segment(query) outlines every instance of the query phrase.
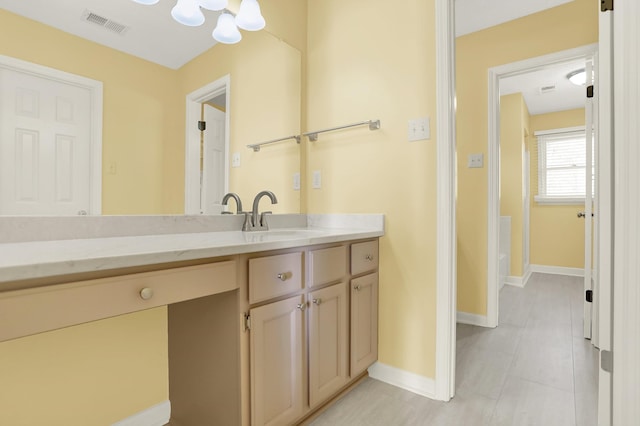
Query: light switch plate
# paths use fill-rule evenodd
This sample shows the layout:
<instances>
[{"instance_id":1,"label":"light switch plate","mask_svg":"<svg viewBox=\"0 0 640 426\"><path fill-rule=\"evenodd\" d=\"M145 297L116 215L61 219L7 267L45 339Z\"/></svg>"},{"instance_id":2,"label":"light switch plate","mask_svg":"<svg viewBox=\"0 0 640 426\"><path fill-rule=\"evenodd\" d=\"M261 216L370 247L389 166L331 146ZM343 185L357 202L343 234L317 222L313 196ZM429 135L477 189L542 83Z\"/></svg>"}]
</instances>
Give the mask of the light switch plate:
<instances>
[{"instance_id":1,"label":"light switch plate","mask_svg":"<svg viewBox=\"0 0 640 426\"><path fill-rule=\"evenodd\" d=\"M317 170L315 171L313 171L313 175L312 188L315 189L320 189L321 187L321 171Z\"/></svg>"},{"instance_id":2,"label":"light switch plate","mask_svg":"<svg viewBox=\"0 0 640 426\"><path fill-rule=\"evenodd\" d=\"M430 139L430 121L429 117L420 118L409 120L408 125L408 141L415 141L426 140Z\"/></svg>"},{"instance_id":3,"label":"light switch plate","mask_svg":"<svg viewBox=\"0 0 640 426\"><path fill-rule=\"evenodd\" d=\"M300 174L299 172L295 172L293 176L293 189L296 190L300 190L301 183L300 178Z\"/></svg>"},{"instance_id":4,"label":"light switch plate","mask_svg":"<svg viewBox=\"0 0 640 426\"><path fill-rule=\"evenodd\" d=\"M240 167L240 160L241 162L240 153L238 152L232 154L232 167L236 168L239 167Z\"/></svg>"},{"instance_id":5,"label":"light switch plate","mask_svg":"<svg viewBox=\"0 0 640 426\"><path fill-rule=\"evenodd\" d=\"M470 154L468 157L468 168L483 168L483 155L482 153L478 153L476 154Z\"/></svg>"}]
</instances>

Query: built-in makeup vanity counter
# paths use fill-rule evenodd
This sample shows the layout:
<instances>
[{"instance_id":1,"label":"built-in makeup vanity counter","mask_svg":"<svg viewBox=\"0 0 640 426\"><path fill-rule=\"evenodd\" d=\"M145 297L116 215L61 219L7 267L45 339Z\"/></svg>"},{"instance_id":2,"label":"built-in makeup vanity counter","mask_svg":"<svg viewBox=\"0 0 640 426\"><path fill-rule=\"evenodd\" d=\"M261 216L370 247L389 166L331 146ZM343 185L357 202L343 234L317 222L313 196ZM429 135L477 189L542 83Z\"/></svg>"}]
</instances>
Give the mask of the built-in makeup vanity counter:
<instances>
[{"instance_id":1,"label":"built-in makeup vanity counter","mask_svg":"<svg viewBox=\"0 0 640 426\"><path fill-rule=\"evenodd\" d=\"M377 357L378 238L384 234L382 215L275 215L271 221L271 230L262 232L240 232L240 217L160 217L9 218L0 220L3 241L0 245L0 342L106 318L167 305L169 341L169 394L171 405L171 425L231 425L294 424L300 422L363 376Z\"/></svg>"}]
</instances>

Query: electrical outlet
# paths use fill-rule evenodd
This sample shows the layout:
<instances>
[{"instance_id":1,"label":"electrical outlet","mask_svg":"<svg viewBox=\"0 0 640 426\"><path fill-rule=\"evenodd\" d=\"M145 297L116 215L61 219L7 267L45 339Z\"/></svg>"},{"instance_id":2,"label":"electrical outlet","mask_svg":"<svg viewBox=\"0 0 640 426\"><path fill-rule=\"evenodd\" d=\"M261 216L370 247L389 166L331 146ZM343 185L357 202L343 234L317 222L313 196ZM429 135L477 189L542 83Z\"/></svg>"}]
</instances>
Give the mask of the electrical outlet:
<instances>
[{"instance_id":1,"label":"electrical outlet","mask_svg":"<svg viewBox=\"0 0 640 426\"><path fill-rule=\"evenodd\" d=\"M300 190L301 185L300 174L299 172L295 172L293 178L293 189L296 190Z\"/></svg>"},{"instance_id":2,"label":"electrical outlet","mask_svg":"<svg viewBox=\"0 0 640 426\"><path fill-rule=\"evenodd\" d=\"M413 141L426 140L430 139L430 121L429 117L424 117L416 119L409 120L408 125L408 141Z\"/></svg>"},{"instance_id":3,"label":"electrical outlet","mask_svg":"<svg viewBox=\"0 0 640 426\"><path fill-rule=\"evenodd\" d=\"M483 168L483 156L482 152L477 154L470 154L468 157L468 168Z\"/></svg>"},{"instance_id":4,"label":"electrical outlet","mask_svg":"<svg viewBox=\"0 0 640 426\"><path fill-rule=\"evenodd\" d=\"M313 171L313 175L312 188L315 189L320 189L321 187L321 171L317 170L315 171Z\"/></svg>"},{"instance_id":5,"label":"electrical outlet","mask_svg":"<svg viewBox=\"0 0 640 426\"><path fill-rule=\"evenodd\" d=\"M241 161L240 153L238 152L232 154L232 167L236 168L239 167L240 167Z\"/></svg>"}]
</instances>

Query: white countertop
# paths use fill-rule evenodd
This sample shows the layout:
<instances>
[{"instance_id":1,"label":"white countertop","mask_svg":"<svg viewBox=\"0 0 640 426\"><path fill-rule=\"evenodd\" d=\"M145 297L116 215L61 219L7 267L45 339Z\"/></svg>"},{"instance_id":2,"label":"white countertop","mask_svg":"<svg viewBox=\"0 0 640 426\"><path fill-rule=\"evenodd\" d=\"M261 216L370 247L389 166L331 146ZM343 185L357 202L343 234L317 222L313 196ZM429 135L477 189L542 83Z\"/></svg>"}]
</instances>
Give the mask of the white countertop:
<instances>
[{"instance_id":1,"label":"white countertop","mask_svg":"<svg viewBox=\"0 0 640 426\"><path fill-rule=\"evenodd\" d=\"M377 220L353 220L364 216L331 215L330 220L317 215L309 218L309 228L279 228L261 232L224 231L179 233L170 234L108 237L18 242L0 244L0 283L68 274L97 271L215 257L352 240L379 237L384 235L382 215L370 215ZM344 222L335 218L339 216L349 217Z\"/></svg>"}]
</instances>

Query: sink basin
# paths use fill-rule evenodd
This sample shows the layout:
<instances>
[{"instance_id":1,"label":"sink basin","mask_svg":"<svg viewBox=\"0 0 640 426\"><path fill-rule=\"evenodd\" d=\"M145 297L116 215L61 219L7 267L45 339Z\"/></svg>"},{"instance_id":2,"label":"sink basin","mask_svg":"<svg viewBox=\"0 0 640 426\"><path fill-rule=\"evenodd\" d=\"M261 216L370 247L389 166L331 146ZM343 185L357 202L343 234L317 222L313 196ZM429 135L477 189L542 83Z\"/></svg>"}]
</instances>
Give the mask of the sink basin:
<instances>
[{"instance_id":1,"label":"sink basin","mask_svg":"<svg viewBox=\"0 0 640 426\"><path fill-rule=\"evenodd\" d=\"M302 229L272 229L274 230L262 231L244 232L245 240L249 242L272 241L291 239L302 239L311 238L323 235L324 231L320 230Z\"/></svg>"}]
</instances>

